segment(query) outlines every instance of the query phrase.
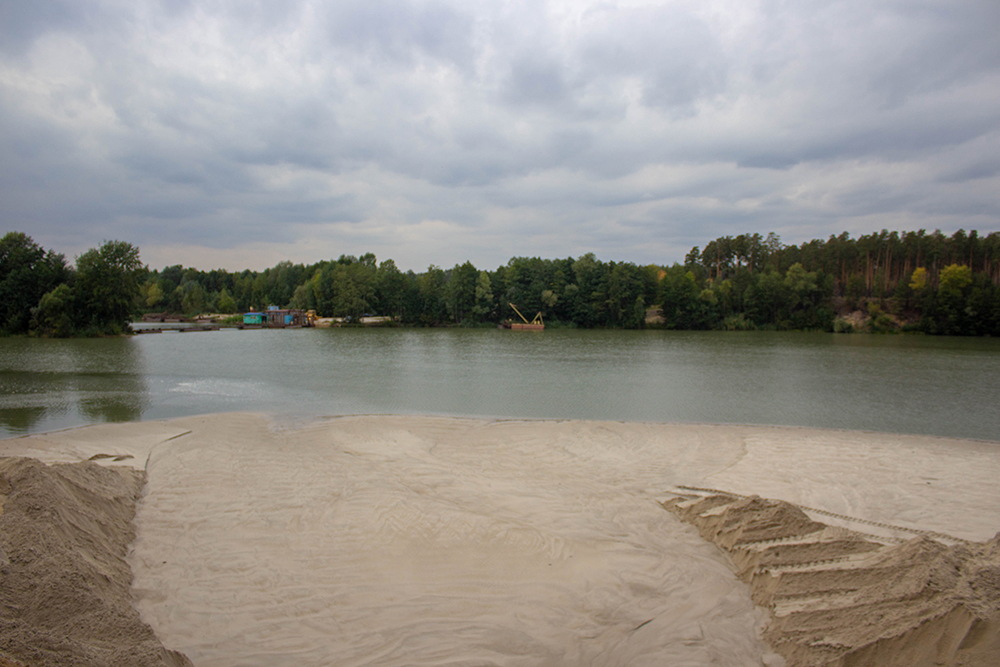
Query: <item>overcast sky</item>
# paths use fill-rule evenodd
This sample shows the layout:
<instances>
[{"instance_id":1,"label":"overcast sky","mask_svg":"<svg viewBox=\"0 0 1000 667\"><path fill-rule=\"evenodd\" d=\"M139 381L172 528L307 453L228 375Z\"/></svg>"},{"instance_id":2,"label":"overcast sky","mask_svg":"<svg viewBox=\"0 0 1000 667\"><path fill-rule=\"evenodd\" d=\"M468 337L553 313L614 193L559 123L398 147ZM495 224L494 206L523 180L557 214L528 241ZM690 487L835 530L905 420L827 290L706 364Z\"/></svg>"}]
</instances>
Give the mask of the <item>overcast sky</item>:
<instances>
[{"instance_id":1,"label":"overcast sky","mask_svg":"<svg viewBox=\"0 0 1000 667\"><path fill-rule=\"evenodd\" d=\"M593 252L603 260L669 264L720 235L776 231L787 244L847 232L978 229L981 234L1000 229L1000 0L698 1L495 0L0 0L0 232L18 230L70 258L111 238L131 241L153 269L178 263L199 268L262 269L285 259L307 262L370 251L409 270L466 261L491 270L514 256L567 257Z\"/></svg>"}]
</instances>

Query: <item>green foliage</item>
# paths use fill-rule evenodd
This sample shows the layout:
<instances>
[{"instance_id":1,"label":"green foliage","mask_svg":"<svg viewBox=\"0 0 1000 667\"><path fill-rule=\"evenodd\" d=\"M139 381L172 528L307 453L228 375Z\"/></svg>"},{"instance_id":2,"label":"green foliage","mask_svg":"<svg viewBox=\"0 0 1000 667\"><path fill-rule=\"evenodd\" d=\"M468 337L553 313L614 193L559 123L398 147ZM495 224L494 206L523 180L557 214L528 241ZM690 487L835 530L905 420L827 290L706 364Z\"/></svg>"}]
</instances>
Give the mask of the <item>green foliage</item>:
<instances>
[{"instance_id":1,"label":"green foliage","mask_svg":"<svg viewBox=\"0 0 1000 667\"><path fill-rule=\"evenodd\" d=\"M673 329L709 329L714 327L719 318L717 306L718 302L711 290L705 290L700 287L694 272L676 264L667 270L660 284L659 295L666 327Z\"/></svg>"},{"instance_id":2,"label":"green foliage","mask_svg":"<svg viewBox=\"0 0 1000 667\"><path fill-rule=\"evenodd\" d=\"M0 239L0 334L22 334L28 332L32 309L46 293L71 279L71 273L66 265L64 257L51 251L47 252L25 234L18 232L9 232Z\"/></svg>"},{"instance_id":3,"label":"green foliage","mask_svg":"<svg viewBox=\"0 0 1000 667\"><path fill-rule=\"evenodd\" d=\"M0 240L0 303L3 333L31 333L44 336L98 335L126 333L129 329L129 324L142 290L140 279L145 270L140 261L138 249L126 242L110 241L95 249L88 250L78 258L75 272L66 266L63 256L42 249L23 233L10 232Z\"/></svg>"},{"instance_id":4,"label":"green foliage","mask_svg":"<svg viewBox=\"0 0 1000 667\"><path fill-rule=\"evenodd\" d=\"M631 329L642 328L645 324L645 302L642 270L633 264L627 263L618 263L613 265L608 277L606 297L604 308L605 326L627 328Z\"/></svg>"},{"instance_id":5,"label":"green foliage","mask_svg":"<svg viewBox=\"0 0 1000 667\"><path fill-rule=\"evenodd\" d=\"M747 318L745 313L740 313L738 314L727 317L723 322L722 328L727 331L747 331L756 330L757 326L754 322Z\"/></svg>"},{"instance_id":6,"label":"green foliage","mask_svg":"<svg viewBox=\"0 0 1000 667\"><path fill-rule=\"evenodd\" d=\"M996 335L1000 332L993 314L992 304L998 297L999 288L984 276L974 276L969 266L951 264L942 269L939 276L939 287L936 293L930 295L924 300L922 324L929 333L951 335Z\"/></svg>"},{"instance_id":7,"label":"green foliage","mask_svg":"<svg viewBox=\"0 0 1000 667\"><path fill-rule=\"evenodd\" d=\"M758 274L748 288L744 298L748 315L760 326L776 326L787 319L787 306L791 301L792 292L781 275L770 266L764 273Z\"/></svg>"},{"instance_id":8,"label":"green foliage","mask_svg":"<svg viewBox=\"0 0 1000 667\"><path fill-rule=\"evenodd\" d=\"M145 295L145 303L147 307L152 307L154 308L163 301L164 297L163 291L158 282L145 283L142 290Z\"/></svg>"},{"instance_id":9,"label":"green foliage","mask_svg":"<svg viewBox=\"0 0 1000 667\"><path fill-rule=\"evenodd\" d=\"M223 288L220 293L218 298L216 301L216 311L223 314L228 314L235 313L237 308L235 300L230 296L227 290Z\"/></svg>"},{"instance_id":10,"label":"green foliage","mask_svg":"<svg viewBox=\"0 0 1000 667\"><path fill-rule=\"evenodd\" d=\"M909 284L910 289L916 292L922 291L928 285L928 273L924 267L919 267L913 271Z\"/></svg>"},{"instance_id":11,"label":"green foliage","mask_svg":"<svg viewBox=\"0 0 1000 667\"><path fill-rule=\"evenodd\" d=\"M123 241L108 241L98 248L89 250L78 257L75 272L68 267L62 255L45 251L24 234L11 231L0 242L0 333L16 334L31 333L43 336L59 336L120 334L128 331L131 318L142 290L139 279L145 270L139 260L139 249ZM150 300L147 289L145 299Z\"/></svg>"},{"instance_id":12,"label":"green foliage","mask_svg":"<svg viewBox=\"0 0 1000 667\"><path fill-rule=\"evenodd\" d=\"M847 284L847 296L850 303L856 307L867 295L867 285L864 277L860 275L852 275Z\"/></svg>"},{"instance_id":13,"label":"green foliage","mask_svg":"<svg viewBox=\"0 0 1000 667\"><path fill-rule=\"evenodd\" d=\"M119 334L127 332L140 291L139 276L142 268L137 247L122 241L108 241L98 248L89 250L76 259L76 277L73 290L77 311L78 328L101 334Z\"/></svg>"},{"instance_id":14,"label":"green foliage","mask_svg":"<svg viewBox=\"0 0 1000 667\"><path fill-rule=\"evenodd\" d=\"M420 275L417 280L417 287L420 306L418 322L423 326L432 326L440 324L445 321L447 310L445 300L445 286L447 278L443 270L434 265L430 265L425 273Z\"/></svg>"},{"instance_id":15,"label":"green foliage","mask_svg":"<svg viewBox=\"0 0 1000 667\"><path fill-rule=\"evenodd\" d=\"M641 328L645 327L647 309L645 300L643 295L637 296L633 307L631 319L625 323L627 328Z\"/></svg>"},{"instance_id":16,"label":"green foliage","mask_svg":"<svg viewBox=\"0 0 1000 667\"><path fill-rule=\"evenodd\" d=\"M785 279L785 285L790 289L794 299L798 302L804 301L811 298L818 288L817 283L817 277L815 272L807 272L803 267L801 263L794 263L787 271Z\"/></svg>"},{"instance_id":17,"label":"green foliage","mask_svg":"<svg viewBox=\"0 0 1000 667\"><path fill-rule=\"evenodd\" d=\"M962 291L972 283L972 270L968 266L952 264L941 270L939 278L940 290L943 293L954 296L961 295Z\"/></svg>"},{"instance_id":18,"label":"green foliage","mask_svg":"<svg viewBox=\"0 0 1000 667\"><path fill-rule=\"evenodd\" d=\"M854 327L851 322L841 317L838 317L834 319L832 327L834 333L854 333Z\"/></svg>"},{"instance_id":19,"label":"green foliage","mask_svg":"<svg viewBox=\"0 0 1000 667\"><path fill-rule=\"evenodd\" d=\"M384 261L380 264L376 273L376 281L377 301L381 309L382 314L393 316L402 321L410 303L408 295L409 289L409 281L406 275L400 272L393 260L389 259Z\"/></svg>"},{"instance_id":20,"label":"green foliage","mask_svg":"<svg viewBox=\"0 0 1000 667\"><path fill-rule=\"evenodd\" d=\"M423 273L401 272L391 259L376 265L375 255L345 256L308 265L283 262L261 272L202 271L177 265L151 272L138 265L138 249L115 241L80 256L76 275L60 256L41 250L25 234L9 233L0 244L0 333L24 333L31 326L44 336L123 332L135 308L195 314L207 309L234 313L274 305L316 310L319 315L359 319L364 314L391 315L398 323L431 326L489 326L512 316L508 301L530 316L541 310L549 326L644 328L647 309L659 306L665 328L749 330L757 328L849 331L848 321L836 318L835 309L868 308L871 330L894 330L901 319L904 329L946 334L1000 335L1000 234L957 233L949 238L938 232L882 232L854 239L845 234L788 246L776 235L745 234L713 240L688 252L683 265L663 266L601 261L592 253L561 259L516 256L494 270L480 270L467 260L446 271L432 265Z\"/></svg>"},{"instance_id":21,"label":"green foliage","mask_svg":"<svg viewBox=\"0 0 1000 667\"><path fill-rule=\"evenodd\" d=\"M391 259L376 266L374 255L348 256L307 266L285 262L260 273L201 272L176 266L148 275L163 295L157 309L191 307L194 281L202 287L204 303L220 308L224 289L240 310L273 304L315 309L324 316L357 317L365 313L393 316L399 323L429 326L494 324L514 315L506 304L513 302L528 316L541 310L549 326L643 328L646 311L659 304L665 329L786 329L849 330L849 322L836 319L835 307L876 308L869 325L876 330L895 330L897 318L921 316L917 330L940 333L1000 334L1000 232L983 237L962 232L948 238L938 232L883 232L852 239L847 233L797 245L785 245L776 234L744 234L716 239L688 252L683 265L664 267L600 261L593 253L562 259L515 257L492 271L480 270L467 261L446 270L432 266L422 273L400 272ZM147 302L157 292L150 286L144 294Z\"/></svg>"},{"instance_id":22,"label":"green foliage","mask_svg":"<svg viewBox=\"0 0 1000 667\"><path fill-rule=\"evenodd\" d=\"M496 312L496 304L492 290L492 284L490 278L489 273L485 271L480 271L477 280L475 292L475 304L472 309L473 319L477 322L482 322L490 318L492 314Z\"/></svg>"},{"instance_id":23,"label":"green foliage","mask_svg":"<svg viewBox=\"0 0 1000 667\"><path fill-rule=\"evenodd\" d=\"M182 312L186 315L190 316L199 314L204 312L205 300L205 296L204 292L199 284L195 282L188 282L184 287L184 295L181 302Z\"/></svg>"},{"instance_id":24,"label":"green foliage","mask_svg":"<svg viewBox=\"0 0 1000 667\"><path fill-rule=\"evenodd\" d=\"M41 297L38 307L31 309L32 317L31 322L33 332L40 336L64 338L72 336L76 329L74 321L75 317L74 298L73 292L68 285L64 283Z\"/></svg>"},{"instance_id":25,"label":"green foliage","mask_svg":"<svg viewBox=\"0 0 1000 667\"><path fill-rule=\"evenodd\" d=\"M453 323L467 322L476 304L476 288L479 277L479 271L467 260L464 264L455 266L451 271L444 289L444 296L447 310Z\"/></svg>"},{"instance_id":26,"label":"green foliage","mask_svg":"<svg viewBox=\"0 0 1000 667\"><path fill-rule=\"evenodd\" d=\"M283 273L277 272L265 277L273 283L256 284L261 276L254 278L254 289L259 291L268 302L259 308L265 308L269 305L285 305L305 309L315 309L320 316L349 318L356 321L365 314L375 310L379 299L379 273L374 255L369 253L359 258L343 255L335 262L323 262L315 267L310 278L300 285L290 282L293 278L302 279L310 273L300 265L287 265ZM288 295L286 301L279 301L284 295Z\"/></svg>"},{"instance_id":27,"label":"green foliage","mask_svg":"<svg viewBox=\"0 0 1000 667\"><path fill-rule=\"evenodd\" d=\"M882 309L877 303L871 302L868 307L869 318L869 330L873 333L888 333L898 331L898 326L894 320L886 313Z\"/></svg>"}]
</instances>

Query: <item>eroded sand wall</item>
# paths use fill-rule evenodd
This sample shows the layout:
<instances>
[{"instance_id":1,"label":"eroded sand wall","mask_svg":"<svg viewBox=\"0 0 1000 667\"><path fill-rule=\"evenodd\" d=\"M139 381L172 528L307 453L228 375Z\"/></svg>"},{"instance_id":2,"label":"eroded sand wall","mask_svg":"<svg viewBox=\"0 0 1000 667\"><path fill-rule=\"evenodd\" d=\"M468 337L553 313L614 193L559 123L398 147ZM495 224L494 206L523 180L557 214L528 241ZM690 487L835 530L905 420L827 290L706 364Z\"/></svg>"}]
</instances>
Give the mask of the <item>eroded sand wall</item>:
<instances>
[{"instance_id":1,"label":"eroded sand wall","mask_svg":"<svg viewBox=\"0 0 1000 667\"><path fill-rule=\"evenodd\" d=\"M739 577L752 585L754 601L772 612L763 636L776 651L787 659L789 667L929 667L940 666L995 667L1000 661L1000 535L983 544L957 540L949 546L922 535L906 541L879 538L838 527L829 527L810 518L802 509L783 501L725 495L688 495L668 500L664 507L698 528L701 535L729 553Z\"/></svg>"}]
</instances>

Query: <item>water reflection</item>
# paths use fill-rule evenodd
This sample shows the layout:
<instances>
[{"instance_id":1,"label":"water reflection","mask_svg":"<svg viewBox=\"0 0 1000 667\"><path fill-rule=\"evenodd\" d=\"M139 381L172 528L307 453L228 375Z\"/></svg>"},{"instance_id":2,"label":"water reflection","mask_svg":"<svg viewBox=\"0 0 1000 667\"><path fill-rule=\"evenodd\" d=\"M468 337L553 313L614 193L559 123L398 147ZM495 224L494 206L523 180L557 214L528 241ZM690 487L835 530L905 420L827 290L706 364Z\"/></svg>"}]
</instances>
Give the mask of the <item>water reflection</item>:
<instances>
[{"instance_id":1,"label":"water reflection","mask_svg":"<svg viewBox=\"0 0 1000 667\"><path fill-rule=\"evenodd\" d=\"M80 399L79 406L80 413L91 421L120 422L134 421L140 419L144 410L143 393L127 393L101 394Z\"/></svg>"},{"instance_id":2,"label":"water reflection","mask_svg":"<svg viewBox=\"0 0 1000 667\"><path fill-rule=\"evenodd\" d=\"M342 414L429 414L493 417L772 424L889 431L1000 440L1000 415L994 400L1000 393L1000 340L762 332L573 331L555 330L527 336L498 330L302 329L206 332L73 341L0 339L0 437L95 422L167 418L217 412L252 411L294 418Z\"/></svg>"},{"instance_id":3,"label":"water reflection","mask_svg":"<svg viewBox=\"0 0 1000 667\"><path fill-rule=\"evenodd\" d=\"M12 434L24 434L36 430L34 427L41 423L47 412L46 407L36 406L34 407L16 407L0 409L0 423L6 431Z\"/></svg>"},{"instance_id":4,"label":"water reflection","mask_svg":"<svg viewBox=\"0 0 1000 667\"><path fill-rule=\"evenodd\" d=\"M9 434L14 435L69 426L81 423L130 421L141 419L148 405L149 400L141 354L130 338L71 340L7 339L2 342L2 366L0 370L0 426Z\"/></svg>"}]
</instances>

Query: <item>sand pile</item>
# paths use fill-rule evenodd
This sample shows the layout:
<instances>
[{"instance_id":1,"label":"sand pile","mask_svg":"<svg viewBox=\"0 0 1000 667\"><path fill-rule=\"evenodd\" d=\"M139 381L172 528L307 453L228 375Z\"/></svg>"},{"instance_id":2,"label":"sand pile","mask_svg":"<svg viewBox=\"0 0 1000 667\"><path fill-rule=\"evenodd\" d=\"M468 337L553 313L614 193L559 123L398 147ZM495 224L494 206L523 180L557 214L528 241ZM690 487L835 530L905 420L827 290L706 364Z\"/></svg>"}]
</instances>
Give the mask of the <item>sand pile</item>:
<instances>
[{"instance_id":1,"label":"sand pile","mask_svg":"<svg viewBox=\"0 0 1000 667\"><path fill-rule=\"evenodd\" d=\"M869 665L911 667L939 665L990 666L1000 664L1000 535L983 544L956 540L949 546L922 535L903 542L873 536L817 522L791 503L752 496L686 494L663 503L664 507L698 528L700 534L728 552L740 578L751 584L754 602L771 610L772 617L764 632L764 639L794 667Z\"/></svg>"},{"instance_id":2,"label":"sand pile","mask_svg":"<svg viewBox=\"0 0 1000 667\"><path fill-rule=\"evenodd\" d=\"M192 664L182 655L166 650L131 605L130 586L132 574L123 556L134 537L132 521L145 474L130 468L105 468L89 462L48 466L31 458L0 458L0 665L6 659L37 667L112 666L160 666L181 667Z\"/></svg>"}]
</instances>

